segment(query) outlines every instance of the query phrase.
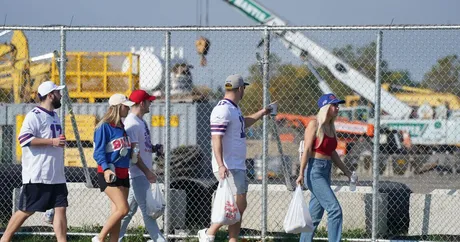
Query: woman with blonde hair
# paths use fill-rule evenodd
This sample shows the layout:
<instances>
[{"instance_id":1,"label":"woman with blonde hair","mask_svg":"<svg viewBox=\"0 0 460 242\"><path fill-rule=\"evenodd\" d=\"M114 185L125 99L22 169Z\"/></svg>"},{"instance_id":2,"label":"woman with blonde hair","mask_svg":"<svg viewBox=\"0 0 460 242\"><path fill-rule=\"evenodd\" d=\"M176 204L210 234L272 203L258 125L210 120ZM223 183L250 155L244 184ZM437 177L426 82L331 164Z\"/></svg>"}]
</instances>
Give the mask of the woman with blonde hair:
<instances>
[{"instance_id":1,"label":"woman with blonde hair","mask_svg":"<svg viewBox=\"0 0 460 242\"><path fill-rule=\"evenodd\" d=\"M105 237L110 233L110 242L117 242L122 218L129 212L129 206L127 200L130 182L128 172L131 156L131 146L129 138L126 133L122 121L128 114L130 108L134 103L125 96L121 94L115 94L110 97L109 102L110 107L96 127L94 135L94 152L93 156L98 165L97 169L98 175L98 181L101 192L105 192L111 201L111 214L99 234L92 238L92 242L99 242L104 241Z\"/></svg>"},{"instance_id":2,"label":"woman with blonde hair","mask_svg":"<svg viewBox=\"0 0 460 242\"><path fill-rule=\"evenodd\" d=\"M314 228L313 232L301 233L300 242L309 241L313 241L314 234L323 216L324 210L328 212L328 241L333 242L338 242L341 240L342 226L342 209L331 187L331 173L332 163L342 170L346 176L350 179L351 173L343 163L335 150L337 146L337 140L334 122L338 114L339 109L338 105L345 102L338 99L332 94L323 94L318 101L319 111L316 118L310 121L305 130L304 139L304 152L301 157L300 172L296 183L301 185L306 184L311 193L311 198L309 208Z\"/></svg>"}]
</instances>

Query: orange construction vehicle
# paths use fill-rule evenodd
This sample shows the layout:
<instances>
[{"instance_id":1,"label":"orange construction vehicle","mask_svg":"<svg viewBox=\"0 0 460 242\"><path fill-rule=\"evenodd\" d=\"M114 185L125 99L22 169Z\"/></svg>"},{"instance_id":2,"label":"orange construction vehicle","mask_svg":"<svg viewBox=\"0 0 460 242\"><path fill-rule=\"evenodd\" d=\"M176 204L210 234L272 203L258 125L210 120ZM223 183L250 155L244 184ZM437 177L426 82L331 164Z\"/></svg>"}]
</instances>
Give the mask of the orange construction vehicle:
<instances>
[{"instance_id":1,"label":"orange construction vehicle","mask_svg":"<svg viewBox=\"0 0 460 242\"><path fill-rule=\"evenodd\" d=\"M359 160L363 160L363 158L371 158L373 149L374 125L366 122L358 121L351 121L343 117L338 117L335 122L338 141L338 145L336 150L348 166L356 166ZM383 158L391 156L395 158L394 172L402 170L399 166L407 164L401 160L401 155L406 154L410 145L410 137L398 130L394 130L383 127L380 131L380 143L379 148ZM292 114L280 113L274 118L280 128L280 138L282 142L293 142L298 143L299 139L303 139L303 133L310 120L314 119L316 116L305 116ZM371 167L367 163L366 168ZM385 162L381 164L385 167Z\"/></svg>"},{"instance_id":2,"label":"orange construction vehicle","mask_svg":"<svg viewBox=\"0 0 460 242\"><path fill-rule=\"evenodd\" d=\"M358 138L362 136L369 137L374 137L374 125L368 123L357 121L350 121L342 117L338 117L335 122L335 125L338 138L338 144L337 151L340 156L345 156L347 152L347 144L357 141ZM306 116L291 114L279 113L275 119L278 123L278 124L282 124L286 127L293 128L302 132L311 120L315 118L315 116ZM281 141L288 141L294 142L294 135L291 133L280 133L280 137Z\"/></svg>"}]
</instances>

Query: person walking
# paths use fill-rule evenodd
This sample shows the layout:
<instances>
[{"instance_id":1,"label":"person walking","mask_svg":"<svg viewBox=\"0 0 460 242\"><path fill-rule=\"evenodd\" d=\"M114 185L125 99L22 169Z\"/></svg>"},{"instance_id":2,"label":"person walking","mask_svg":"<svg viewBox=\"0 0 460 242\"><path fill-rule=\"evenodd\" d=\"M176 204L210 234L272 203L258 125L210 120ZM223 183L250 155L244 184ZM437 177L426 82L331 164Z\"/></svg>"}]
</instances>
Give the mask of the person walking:
<instances>
[{"instance_id":1,"label":"person walking","mask_svg":"<svg viewBox=\"0 0 460 242\"><path fill-rule=\"evenodd\" d=\"M246 196L248 188L248 178L246 174L246 138L245 129L249 127L264 116L270 113L271 109L267 108L262 109L255 113L248 116L243 116L238 104L242 99L244 95L244 91L248 83L244 82L243 77L238 74L227 76L225 83L225 95L223 99L217 103L212 112L210 119L211 126L212 152L213 150L212 163L213 171L216 178L220 181L227 177L232 192L235 196L236 203L242 218L247 205ZM207 229L203 229L198 231L199 242L210 242L214 241L215 235L222 225L220 224L213 224ZM230 242L236 242L240 233L241 221L240 221L228 227Z\"/></svg>"},{"instance_id":2,"label":"person walking","mask_svg":"<svg viewBox=\"0 0 460 242\"><path fill-rule=\"evenodd\" d=\"M44 212L49 209L55 209L55 214L52 221L55 234L58 242L64 242L68 240L66 239L67 227L66 208L68 207L68 193L64 169L64 149L66 140L62 132L62 128L60 120L57 114L54 110L61 107L61 95L60 91L66 86L57 86L51 81L45 81L38 86L38 97L41 103L26 114L18 138L22 151L22 180L23 184L20 195L18 209L11 218L4 233L0 240L2 242L7 242L11 241L13 235L31 215L37 212Z\"/></svg>"},{"instance_id":3,"label":"person walking","mask_svg":"<svg viewBox=\"0 0 460 242\"><path fill-rule=\"evenodd\" d=\"M129 170L130 174L130 182L131 186L129 190L128 200L129 208L129 213L122 219L121 228L118 241L121 242L125 234L129 223L139 207L142 214L145 226L152 240L157 242L161 242L165 241L155 219L148 215L147 210L147 190L151 189L151 183L155 183L157 178L152 170L153 162L152 157L153 153L162 154L162 145L152 145L151 140L150 131L147 124L143 119L144 114L149 113L150 104L155 100L155 96L150 96L145 90L134 90L128 98L135 103L132 107L130 112L124 122L126 131L130 139L133 149L136 145L139 149L139 156L133 157L133 161Z\"/></svg>"},{"instance_id":4,"label":"person walking","mask_svg":"<svg viewBox=\"0 0 460 242\"><path fill-rule=\"evenodd\" d=\"M111 214L99 234L92 238L92 242L102 242L110 233L110 242L117 242L122 218L128 213L129 209L127 199L130 185L128 172L131 155L131 144L128 136L125 131L124 126L121 119L127 117L130 107L135 104L128 100L126 96L122 94L114 94L109 99L109 109L96 126L94 137L94 152L93 157L97 163L98 182L101 192L105 192L111 201Z\"/></svg>"},{"instance_id":5,"label":"person walking","mask_svg":"<svg viewBox=\"0 0 460 242\"><path fill-rule=\"evenodd\" d=\"M331 172L332 164L335 164L350 179L351 173L342 161L336 151L337 143L337 138L334 123L339 111L339 104L345 103L345 101L337 99L334 94L329 93L321 96L318 101L319 111L314 119L309 122L305 130L304 139L304 153L302 154L299 175L295 183L302 185L306 184L311 193L311 196L309 208L314 228L313 232L305 232L301 234L300 242L313 241L314 234L323 216L324 210L328 212L328 241L333 242L340 242L341 238L343 217L341 207L331 187Z\"/></svg>"}]
</instances>

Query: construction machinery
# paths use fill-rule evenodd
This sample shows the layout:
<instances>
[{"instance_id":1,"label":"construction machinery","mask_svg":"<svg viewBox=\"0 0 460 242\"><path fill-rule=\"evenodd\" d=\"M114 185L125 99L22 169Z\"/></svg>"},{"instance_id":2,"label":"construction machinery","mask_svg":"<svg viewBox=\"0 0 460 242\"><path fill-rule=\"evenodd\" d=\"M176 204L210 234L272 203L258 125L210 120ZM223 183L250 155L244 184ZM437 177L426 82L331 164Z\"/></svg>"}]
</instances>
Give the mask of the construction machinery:
<instances>
[{"instance_id":1,"label":"construction machinery","mask_svg":"<svg viewBox=\"0 0 460 242\"><path fill-rule=\"evenodd\" d=\"M66 84L68 88L70 98L94 102L98 99L108 99L113 93L124 93L128 95L133 90L139 86L139 73L133 72L134 69L139 70L133 65L138 63L139 55L129 52L67 52L67 61ZM59 73L55 54L51 53L34 58L29 58L29 47L27 39L22 31L17 30L13 32L10 43L5 43L0 46L0 87L8 100L9 94L13 94L14 103L33 102L36 95L35 91L40 84L46 80L52 80L56 83L59 83ZM122 70L123 61L127 61L130 64Z\"/></svg>"},{"instance_id":2,"label":"construction machinery","mask_svg":"<svg viewBox=\"0 0 460 242\"><path fill-rule=\"evenodd\" d=\"M18 103L30 92L30 85L31 81L30 74L30 63L27 39L22 31L14 31L10 43L6 43L0 44L0 88L3 90L10 90L13 95L15 102ZM11 31L5 31L0 34L3 35L7 34ZM1 98L5 99L4 92Z\"/></svg>"},{"instance_id":3,"label":"construction machinery","mask_svg":"<svg viewBox=\"0 0 460 242\"><path fill-rule=\"evenodd\" d=\"M456 119L457 115L434 115L427 119L418 119L413 117L421 116L426 118L435 111L430 110L430 104L434 104L433 97L437 97L448 104L451 109L457 106L458 97L437 93L426 93L430 90L419 90L412 89L412 93L405 92L399 94L391 93L388 89L382 88L380 92L382 117L381 124L387 128L401 130L410 134L412 144L417 153L430 155L434 152L446 150L456 152L460 142L460 119ZM297 57L301 59L312 72L318 80L318 84L323 92L329 92L331 89L325 81L319 76L311 62L326 67L335 78L353 90L360 99L364 99L372 106L375 102L375 83L367 77L339 58L298 31L284 30L282 31L274 31L278 40ZM287 22L255 0L223 0L259 24L270 26L287 26ZM366 105L354 107L350 106L342 109L339 115L359 120L372 122L373 108ZM416 111L413 106L414 102L420 106ZM446 113L441 106L438 113ZM448 111L447 113L455 114L456 112Z\"/></svg>"},{"instance_id":4,"label":"construction machinery","mask_svg":"<svg viewBox=\"0 0 460 242\"><path fill-rule=\"evenodd\" d=\"M361 162L364 166L363 168L369 170L370 166L370 162L372 155L372 140L374 136L374 125L366 122L356 121L351 121L343 117L339 117L334 121L338 142L336 151L339 155L349 167L356 166ZM387 156L392 156L393 160L401 162L401 155L407 154L411 146L410 139L400 131L386 128L380 129L380 150L382 155ZM280 135L282 141L298 143L299 139L303 138L304 131L310 121L316 118L315 116L306 116L280 113L274 118L278 126L283 127L283 131ZM401 173L401 167L397 164L392 164L395 173ZM386 164L382 162L380 170L383 172Z\"/></svg>"},{"instance_id":5,"label":"construction machinery","mask_svg":"<svg viewBox=\"0 0 460 242\"><path fill-rule=\"evenodd\" d=\"M164 63L161 58L153 54L153 48L146 47L138 50L133 49L129 52L94 52L66 51L66 84L69 96L73 102L88 103L101 102L108 99L113 93L123 93L128 96L132 90L140 88L153 92L157 96L161 96L164 85ZM61 82L57 59L60 53L54 52L30 58L28 41L23 31L5 31L0 33L0 36L12 35L10 41L0 45L0 97L4 103L24 104L36 102L36 90L42 81L51 80L57 83ZM180 94L182 99L193 91L193 82L190 70L192 66L187 64L185 60L180 58L173 58L171 72L172 98ZM81 140L86 146L83 151L88 159L90 168L96 164L92 158L93 131L100 115L93 112L75 115ZM67 166L80 166L80 155L76 146L76 138L71 128L65 130L68 146L65 153L65 161ZM0 131L12 128L18 133L26 113L16 113L13 118L14 127L0 126ZM20 163L21 149L16 139L12 139L16 160ZM71 127L70 118L66 116L66 126ZM172 121L177 120L177 116L173 115ZM152 116L152 120L156 120L157 115Z\"/></svg>"},{"instance_id":6,"label":"construction machinery","mask_svg":"<svg viewBox=\"0 0 460 242\"><path fill-rule=\"evenodd\" d=\"M106 100L115 93L123 93L128 96L132 90L140 88L154 92L158 95L162 95L161 90L164 86L164 61L159 57L153 54L153 48L145 47L137 51L133 49L129 52L93 52L71 51L66 52L67 63L66 68L66 85L68 89L70 98L74 101L95 103L94 102ZM3 35L12 33L11 41L0 45L0 87L3 91L4 102L10 102L12 93L14 103L25 103L34 102L38 85L47 79L59 84L59 69L56 61L59 55L56 51L32 58L29 57L29 45L26 37L21 30L1 32ZM187 64L186 60L179 58L174 58L170 60L172 65L171 74L172 95L178 94L185 95L190 94L193 89L193 82L190 70L193 66Z\"/></svg>"},{"instance_id":7,"label":"construction machinery","mask_svg":"<svg viewBox=\"0 0 460 242\"><path fill-rule=\"evenodd\" d=\"M438 107L443 105L447 106L449 110L455 111L460 110L460 98L452 93L442 93L436 92L430 89L400 85L386 83L382 84L382 89L383 89L389 92L397 98L413 108L417 108L423 105L427 104L433 107ZM347 108L348 107L358 106L362 102L362 98L358 95L350 95L345 98Z\"/></svg>"}]
</instances>

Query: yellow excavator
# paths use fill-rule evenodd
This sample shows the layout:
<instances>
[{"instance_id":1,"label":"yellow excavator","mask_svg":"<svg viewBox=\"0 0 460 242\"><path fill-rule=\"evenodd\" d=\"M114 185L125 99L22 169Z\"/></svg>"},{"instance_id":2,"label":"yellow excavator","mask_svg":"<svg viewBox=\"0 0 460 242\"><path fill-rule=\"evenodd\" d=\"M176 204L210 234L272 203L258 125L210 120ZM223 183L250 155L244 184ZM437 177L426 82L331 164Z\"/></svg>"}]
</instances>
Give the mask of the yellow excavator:
<instances>
[{"instance_id":1,"label":"yellow excavator","mask_svg":"<svg viewBox=\"0 0 460 242\"><path fill-rule=\"evenodd\" d=\"M0 88L4 91L0 97L4 102L9 100L9 94L13 94L14 102L18 103L29 97L31 84L30 71L30 60L27 39L22 31L14 31L10 43L6 43L0 44Z\"/></svg>"},{"instance_id":2,"label":"yellow excavator","mask_svg":"<svg viewBox=\"0 0 460 242\"><path fill-rule=\"evenodd\" d=\"M79 101L81 100L90 102L94 102L99 99L108 99L113 93L125 93L127 96L133 90L139 86L139 72L134 71L139 69L139 55L129 52L66 52L67 59L66 84L68 88L70 98ZM34 102L37 88L41 82L52 79L55 83L59 83L59 73L56 61L55 54L51 53L37 58L30 58L28 40L22 31L13 31L11 42L0 44L0 101L5 102L23 103ZM120 63L115 68L114 63Z\"/></svg>"},{"instance_id":3,"label":"yellow excavator","mask_svg":"<svg viewBox=\"0 0 460 242\"><path fill-rule=\"evenodd\" d=\"M390 84L386 83L381 85L383 89L389 92L399 100L403 102L412 107L416 107L417 108L423 105L428 105L433 107L437 107L442 105L446 105L450 110L460 110L460 98L452 93L442 93L436 92L430 89L414 87L398 85ZM350 95L345 98L346 103L345 107L353 107L361 105L362 98L358 95Z\"/></svg>"}]
</instances>

